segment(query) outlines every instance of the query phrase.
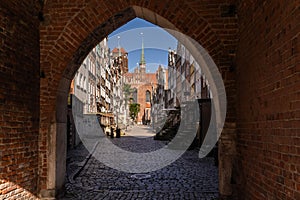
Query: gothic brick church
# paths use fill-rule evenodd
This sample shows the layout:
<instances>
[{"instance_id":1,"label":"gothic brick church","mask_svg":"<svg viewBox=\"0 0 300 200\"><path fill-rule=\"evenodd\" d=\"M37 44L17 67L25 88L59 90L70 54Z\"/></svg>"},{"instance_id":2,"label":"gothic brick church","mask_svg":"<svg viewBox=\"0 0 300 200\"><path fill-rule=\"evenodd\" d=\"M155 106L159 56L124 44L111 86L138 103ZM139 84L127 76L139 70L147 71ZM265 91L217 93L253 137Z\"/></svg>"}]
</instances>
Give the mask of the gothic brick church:
<instances>
[{"instance_id":1,"label":"gothic brick church","mask_svg":"<svg viewBox=\"0 0 300 200\"><path fill-rule=\"evenodd\" d=\"M141 104L140 105L140 111L138 114L136 122L139 124L146 124L150 123L151 119L151 97L157 86L157 82L156 73L147 73L146 66L144 47L143 42L142 44L142 49L140 61L138 66L134 69L134 72L124 74L124 82L125 84L129 84L133 90L133 94L132 95L134 104L135 103Z\"/></svg>"}]
</instances>

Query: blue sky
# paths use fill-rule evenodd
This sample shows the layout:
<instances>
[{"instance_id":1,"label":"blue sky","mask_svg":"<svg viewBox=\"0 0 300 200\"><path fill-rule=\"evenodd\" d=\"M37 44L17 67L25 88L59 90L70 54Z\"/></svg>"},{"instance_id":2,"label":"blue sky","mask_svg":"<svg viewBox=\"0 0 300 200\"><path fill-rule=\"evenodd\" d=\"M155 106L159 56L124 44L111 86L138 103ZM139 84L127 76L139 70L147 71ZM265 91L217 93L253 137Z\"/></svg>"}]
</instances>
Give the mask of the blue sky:
<instances>
[{"instance_id":1,"label":"blue sky","mask_svg":"<svg viewBox=\"0 0 300 200\"><path fill-rule=\"evenodd\" d=\"M151 23L139 18L136 18L119 28L113 32L108 36L108 45L111 50L116 47L118 47L118 41L120 46L124 48L128 53L128 63L129 71L133 70L137 65L140 60L142 42L142 38L144 40L145 56L146 64L148 72L155 72L159 64L160 65L167 66L168 50L169 48L176 49L177 44L177 40L171 35L163 29Z\"/></svg>"}]
</instances>

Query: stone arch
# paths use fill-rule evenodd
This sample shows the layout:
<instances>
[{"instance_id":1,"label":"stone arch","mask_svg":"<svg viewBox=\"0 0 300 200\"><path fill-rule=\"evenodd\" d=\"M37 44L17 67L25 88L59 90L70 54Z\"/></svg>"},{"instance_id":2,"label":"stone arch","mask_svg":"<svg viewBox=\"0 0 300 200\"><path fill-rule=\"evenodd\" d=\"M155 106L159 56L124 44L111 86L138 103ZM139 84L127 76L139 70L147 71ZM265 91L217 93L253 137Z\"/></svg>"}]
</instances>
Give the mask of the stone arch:
<instances>
[{"instance_id":1,"label":"stone arch","mask_svg":"<svg viewBox=\"0 0 300 200\"><path fill-rule=\"evenodd\" d=\"M115 9L113 5L109 5L111 12L103 16L102 20L97 20L97 11L91 9L96 1L92 1L88 4L85 2L83 7L70 16L70 20L65 23L63 29L59 30L59 34L55 36L56 40L49 40L50 51L45 50L47 46L46 41L41 33L41 71L45 74L46 78L41 81L41 110L45 109L48 112L40 114L42 119L44 115L45 120L41 122L40 137L40 149L44 149L40 154L40 189L45 192L45 196L50 196L63 186L64 182L66 146L65 130L66 122L66 113L67 97L71 81L83 60L89 52L94 46L111 32L135 17L139 17L151 22L161 27L180 31L186 33L203 44L215 61L221 67L227 64L226 54L223 43L208 22L202 18L192 15L197 18L198 30L204 29L198 33L189 29L178 20L173 20L165 14L163 14L158 4L150 5L143 5L143 0L137 5L130 4L128 5L119 5ZM47 17L51 17L55 18L51 12L54 5L50 3L49 7L45 6L46 13L46 21L40 31L51 32L52 30L47 30L48 26ZM83 34L74 32L82 23L81 18L91 21ZM188 10L188 5L184 5L183 8L178 8L184 12ZM43 102L48 98L47 94L51 97L50 101L46 103ZM56 25L57 21L54 21L53 27L61 28ZM61 54L63 58L54 59ZM47 159L45 164L43 158ZM113 17L111 13L116 13ZM58 16L55 20L59 20ZM47 110L45 106L49 106Z\"/></svg>"}]
</instances>

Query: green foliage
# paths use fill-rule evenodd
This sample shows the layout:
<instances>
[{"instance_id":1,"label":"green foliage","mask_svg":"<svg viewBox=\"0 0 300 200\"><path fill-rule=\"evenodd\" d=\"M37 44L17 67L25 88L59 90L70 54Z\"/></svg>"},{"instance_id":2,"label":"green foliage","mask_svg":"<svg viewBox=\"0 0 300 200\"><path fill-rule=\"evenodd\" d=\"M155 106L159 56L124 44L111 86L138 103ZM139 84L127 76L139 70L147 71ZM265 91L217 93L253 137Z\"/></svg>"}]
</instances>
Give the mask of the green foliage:
<instances>
[{"instance_id":1,"label":"green foliage","mask_svg":"<svg viewBox=\"0 0 300 200\"><path fill-rule=\"evenodd\" d=\"M131 85L129 84L124 84L123 87L123 91L126 99L127 98L130 96L130 95L132 91Z\"/></svg>"},{"instance_id":2,"label":"green foliage","mask_svg":"<svg viewBox=\"0 0 300 200\"><path fill-rule=\"evenodd\" d=\"M133 121L135 121L140 110L140 104L136 103L133 103L129 105L130 116Z\"/></svg>"},{"instance_id":3,"label":"green foliage","mask_svg":"<svg viewBox=\"0 0 300 200\"><path fill-rule=\"evenodd\" d=\"M130 101L131 97L131 92L132 94L133 89L132 89L130 84L124 84L123 86L124 98L125 102L125 106L127 106L127 102Z\"/></svg>"}]
</instances>

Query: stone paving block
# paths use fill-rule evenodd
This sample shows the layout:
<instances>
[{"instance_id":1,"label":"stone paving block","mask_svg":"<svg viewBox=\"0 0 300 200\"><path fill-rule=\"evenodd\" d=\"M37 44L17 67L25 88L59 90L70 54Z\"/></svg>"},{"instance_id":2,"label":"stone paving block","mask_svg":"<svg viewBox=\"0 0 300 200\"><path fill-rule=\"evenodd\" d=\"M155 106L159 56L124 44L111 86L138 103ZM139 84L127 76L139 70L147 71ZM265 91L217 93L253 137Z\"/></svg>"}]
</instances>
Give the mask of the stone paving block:
<instances>
[{"instance_id":1,"label":"stone paving block","mask_svg":"<svg viewBox=\"0 0 300 200\"><path fill-rule=\"evenodd\" d=\"M213 158L207 158L199 159L197 150L190 150L182 154L184 155L170 165L156 171L147 173L151 177L143 178L133 178L132 174L116 170L108 167L91 156L87 163L81 170L72 183L67 180L66 187L66 195L60 199L66 200L74 199L114 199L135 199L152 199L185 199L190 200L195 199L199 200L206 199L212 200L218 198L218 170L214 163ZM142 139L131 136L122 136L124 137L111 139L113 143L129 151L140 152L147 152L155 150L164 146L163 142L155 140L151 137ZM86 156L87 153L85 148L79 147L82 151L69 152L68 156L74 165L76 157L81 158L77 161L82 163L82 154ZM102 148L99 144L97 148ZM98 153L96 149L94 154Z\"/></svg>"}]
</instances>

